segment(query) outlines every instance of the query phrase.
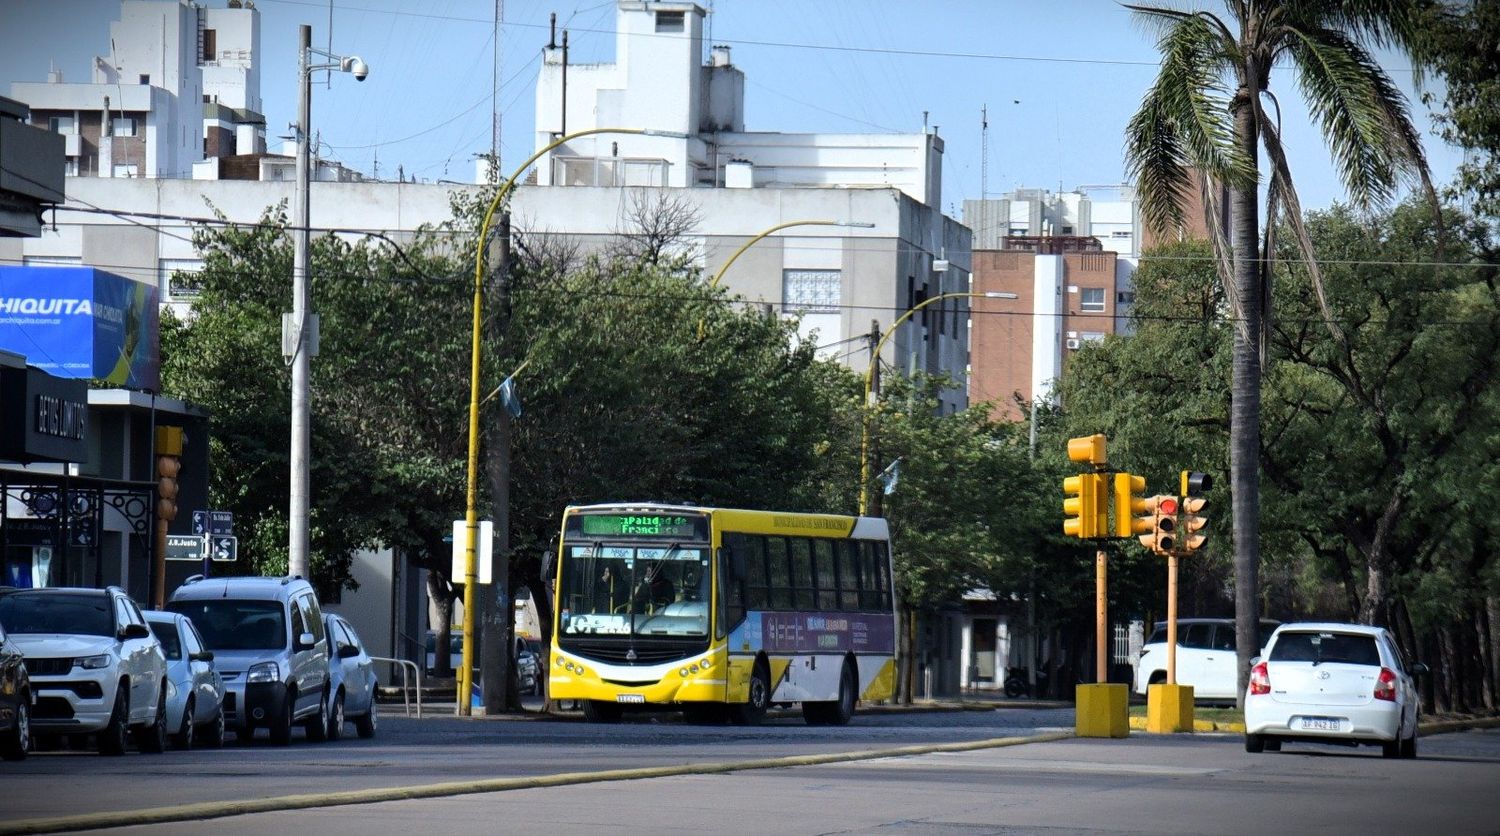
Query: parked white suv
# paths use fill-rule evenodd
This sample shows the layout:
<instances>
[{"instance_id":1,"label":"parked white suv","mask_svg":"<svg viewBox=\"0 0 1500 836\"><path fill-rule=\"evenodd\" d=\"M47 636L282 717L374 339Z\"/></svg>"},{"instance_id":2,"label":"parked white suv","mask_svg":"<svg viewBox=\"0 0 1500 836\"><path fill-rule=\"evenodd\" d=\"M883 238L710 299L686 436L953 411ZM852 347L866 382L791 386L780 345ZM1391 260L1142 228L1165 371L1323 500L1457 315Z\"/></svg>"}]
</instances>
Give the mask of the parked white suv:
<instances>
[{"instance_id":1,"label":"parked white suv","mask_svg":"<svg viewBox=\"0 0 1500 836\"><path fill-rule=\"evenodd\" d=\"M166 749L166 664L160 646L134 601L118 587L104 589L54 588L12 590L0 596L0 622L24 656L37 702L31 718L32 734L97 735L100 753L115 755L125 752L127 731L133 731L139 749L158 754Z\"/></svg>"},{"instance_id":2,"label":"parked white suv","mask_svg":"<svg viewBox=\"0 0 1500 836\"><path fill-rule=\"evenodd\" d=\"M1236 700L1238 693L1237 660L1234 619L1185 618L1177 620L1176 683L1194 687L1194 700ZM1158 622L1142 650L1136 670L1135 693L1147 695L1149 684L1166 683L1167 651L1165 622ZM1262 649L1279 622L1263 619L1260 626L1260 641L1257 653Z\"/></svg>"}]
</instances>

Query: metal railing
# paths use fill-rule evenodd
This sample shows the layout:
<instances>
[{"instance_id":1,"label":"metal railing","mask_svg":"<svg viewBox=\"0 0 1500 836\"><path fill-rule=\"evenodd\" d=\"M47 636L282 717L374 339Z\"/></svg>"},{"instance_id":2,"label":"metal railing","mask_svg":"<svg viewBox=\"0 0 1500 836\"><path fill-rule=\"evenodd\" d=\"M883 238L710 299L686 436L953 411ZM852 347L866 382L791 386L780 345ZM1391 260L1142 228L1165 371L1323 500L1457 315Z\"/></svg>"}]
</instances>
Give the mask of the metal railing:
<instances>
[{"instance_id":1,"label":"metal railing","mask_svg":"<svg viewBox=\"0 0 1500 836\"><path fill-rule=\"evenodd\" d=\"M422 672L417 664L408 660L385 657L371 656L372 661L390 663L402 672L402 689L403 705L406 716L411 716L411 691L408 670L415 674L416 680L415 698L416 706L416 719L422 719Z\"/></svg>"}]
</instances>

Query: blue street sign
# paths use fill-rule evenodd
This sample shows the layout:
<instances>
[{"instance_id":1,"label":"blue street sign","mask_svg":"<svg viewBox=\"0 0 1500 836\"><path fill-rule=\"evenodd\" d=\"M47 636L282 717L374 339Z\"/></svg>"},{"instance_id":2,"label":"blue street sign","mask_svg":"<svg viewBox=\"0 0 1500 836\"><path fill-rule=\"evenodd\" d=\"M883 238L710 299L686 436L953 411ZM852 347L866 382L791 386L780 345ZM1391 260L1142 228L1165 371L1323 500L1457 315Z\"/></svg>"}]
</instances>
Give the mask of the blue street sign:
<instances>
[{"instance_id":1,"label":"blue street sign","mask_svg":"<svg viewBox=\"0 0 1500 836\"><path fill-rule=\"evenodd\" d=\"M232 513L227 511L209 511L208 533L214 535L233 535L233 522Z\"/></svg>"},{"instance_id":2,"label":"blue street sign","mask_svg":"<svg viewBox=\"0 0 1500 836\"><path fill-rule=\"evenodd\" d=\"M194 535L200 536L208 533L208 512L200 510L192 511L192 531Z\"/></svg>"}]
</instances>

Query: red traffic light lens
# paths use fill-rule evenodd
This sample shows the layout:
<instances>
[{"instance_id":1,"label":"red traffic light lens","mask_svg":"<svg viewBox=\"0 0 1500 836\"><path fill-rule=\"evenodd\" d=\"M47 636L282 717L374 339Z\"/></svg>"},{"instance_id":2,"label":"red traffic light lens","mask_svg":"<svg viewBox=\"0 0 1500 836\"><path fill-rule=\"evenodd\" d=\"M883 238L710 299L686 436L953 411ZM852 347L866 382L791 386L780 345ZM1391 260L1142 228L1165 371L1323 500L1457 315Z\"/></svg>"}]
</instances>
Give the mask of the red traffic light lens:
<instances>
[{"instance_id":1,"label":"red traffic light lens","mask_svg":"<svg viewBox=\"0 0 1500 836\"><path fill-rule=\"evenodd\" d=\"M1171 515L1175 515L1178 510L1178 501L1174 498L1164 498L1159 504L1158 508L1161 513Z\"/></svg>"}]
</instances>

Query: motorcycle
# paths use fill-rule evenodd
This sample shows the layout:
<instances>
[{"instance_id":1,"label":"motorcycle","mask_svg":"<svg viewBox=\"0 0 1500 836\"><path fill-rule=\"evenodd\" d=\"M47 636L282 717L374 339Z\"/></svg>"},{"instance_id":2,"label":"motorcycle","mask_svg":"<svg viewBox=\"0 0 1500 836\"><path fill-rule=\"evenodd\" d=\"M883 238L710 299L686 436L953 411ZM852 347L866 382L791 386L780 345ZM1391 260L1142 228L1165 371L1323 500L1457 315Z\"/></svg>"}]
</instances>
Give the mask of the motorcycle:
<instances>
[{"instance_id":1,"label":"motorcycle","mask_svg":"<svg viewBox=\"0 0 1500 836\"><path fill-rule=\"evenodd\" d=\"M1033 696L1027 667L1022 666L1007 667L1006 677L1004 681L1003 688L1005 695L1010 698L1016 698L1024 695L1029 698ZM1036 685L1038 693L1045 693L1046 689L1047 675L1045 669L1036 671Z\"/></svg>"}]
</instances>

